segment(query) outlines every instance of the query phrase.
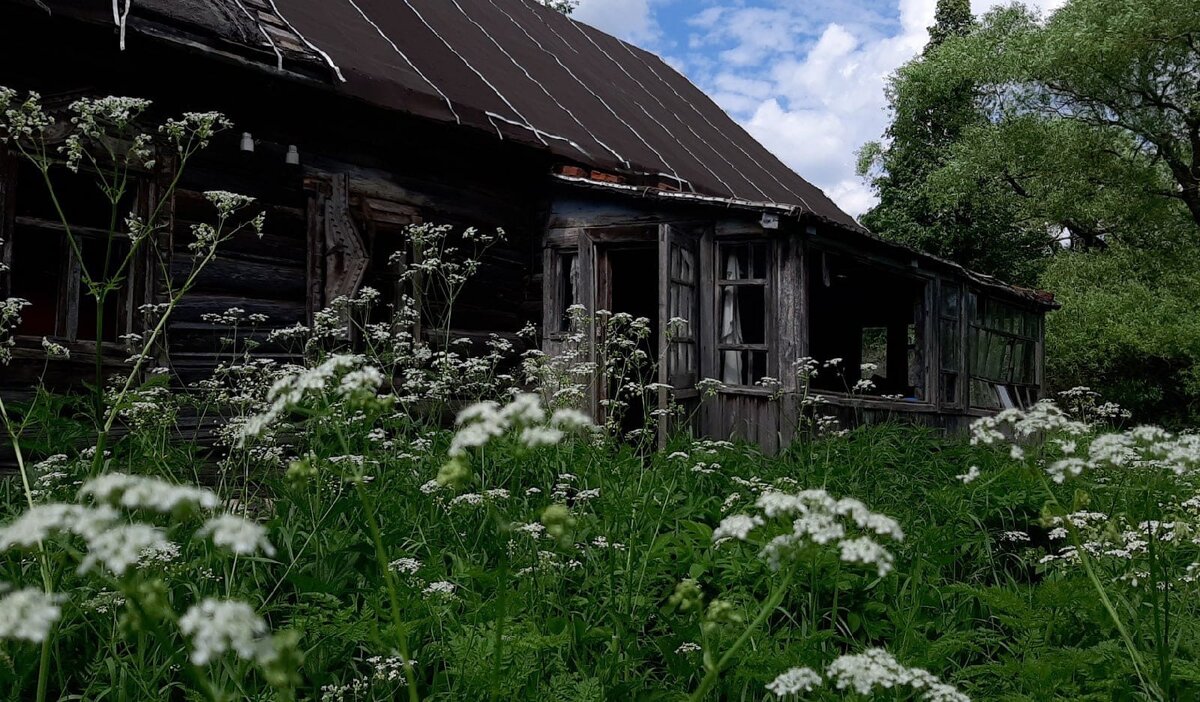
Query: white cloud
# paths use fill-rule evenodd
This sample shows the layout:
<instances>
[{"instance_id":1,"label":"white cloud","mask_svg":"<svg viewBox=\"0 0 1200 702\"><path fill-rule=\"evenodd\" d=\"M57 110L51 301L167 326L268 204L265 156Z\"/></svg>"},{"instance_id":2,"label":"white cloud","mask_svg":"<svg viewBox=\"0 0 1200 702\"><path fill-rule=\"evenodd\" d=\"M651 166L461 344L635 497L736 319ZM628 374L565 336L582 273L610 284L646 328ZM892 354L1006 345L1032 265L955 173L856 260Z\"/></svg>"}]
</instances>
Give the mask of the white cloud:
<instances>
[{"instance_id":1,"label":"white cloud","mask_svg":"<svg viewBox=\"0 0 1200 702\"><path fill-rule=\"evenodd\" d=\"M651 10L651 0L582 0L572 17L620 38L641 45L652 43L657 40L661 32L658 24Z\"/></svg>"},{"instance_id":2,"label":"white cloud","mask_svg":"<svg viewBox=\"0 0 1200 702\"><path fill-rule=\"evenodd\" d=\"M872 192L854 173L855 153L862 144L880 137L888 122L885 86L891 73L922 50L928 39L927 29L933 22L936 0L895 0L891 21L881 22L866 2L826 5L775 0L773 8L747 7L739 1L724 0L722 6L709 7L692 17L688 24L706 33L691 37L689 62L694 78L758 139L796 171L822 189L846 211L858 217L876 202ZM1062 5L1066 0L1035 0L1029 4L1047 13ZM973 0L972 7L978 13L1001 3L997 0ZM710 63L706 53L719 50L718 60Z\"/></svg>"},{"instance_id":3,"label":"white cloud","mask_svg":"<svg viewBox=\"0 0 1200 702\"><path fill-rule=\"evenodd\" d=\"M927 29L933 22L936 0L583 0L573 17L624 39L655 50L670 49L669 64L686 73L719 104L788 165L823 190L851 215L859 216L875 203L871 191L854 173L855 153L862 144L880 137L888 122L885 88L887 79L898 67L920 52L928 40ZM655 11L668 5L680 26L665 34ZM1046 14L1063 5L1066 0L1023 0ZM971 0L972 10L978 14L1010 0ZM695 3L689 12L682 3Z\"/></svg>"}]
</instances>

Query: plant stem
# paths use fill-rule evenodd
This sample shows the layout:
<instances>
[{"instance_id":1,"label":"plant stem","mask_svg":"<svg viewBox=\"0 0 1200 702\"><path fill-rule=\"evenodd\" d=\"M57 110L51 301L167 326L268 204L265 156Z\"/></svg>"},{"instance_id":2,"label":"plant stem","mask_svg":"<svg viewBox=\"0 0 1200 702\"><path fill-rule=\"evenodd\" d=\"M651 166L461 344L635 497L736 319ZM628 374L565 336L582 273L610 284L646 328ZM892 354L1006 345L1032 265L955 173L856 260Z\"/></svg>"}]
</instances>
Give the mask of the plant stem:
<instances>
[{"instance_id":1,"label":"plant stem","mask_svg":"<svg viewBox=\"0 0 1200 702\"><path fill-rule=\"evenodd\" d=\"M21 477L24 494L29 507L34 508L34 503L28 471L20 444L19 432L14 429L2 397L0 397L0 416L11 441ZM42 643L39 658L38 679L36 697L36 702L45 702L48 691L48 682L51 655L52 628ZM53 593L53 584L49 561L43 543L39 540L38 544L40 568L44 593L49 596Z\"/></svg>"},{"instance_id":2,"label":"plant stem","mask_svg":"<svg viewBox=\"0 0 1200 702\"><path fill-rule=\"evenodd\" d=\"M689 702L700 702L717 682L722 671L758 628L762 625L783 599L791 579L790 570L784 580L773 589L756 616L730 648L726 651L714 665L709 666L706 674L697 688L689 697Z\"/></svg>"}]
</instances>

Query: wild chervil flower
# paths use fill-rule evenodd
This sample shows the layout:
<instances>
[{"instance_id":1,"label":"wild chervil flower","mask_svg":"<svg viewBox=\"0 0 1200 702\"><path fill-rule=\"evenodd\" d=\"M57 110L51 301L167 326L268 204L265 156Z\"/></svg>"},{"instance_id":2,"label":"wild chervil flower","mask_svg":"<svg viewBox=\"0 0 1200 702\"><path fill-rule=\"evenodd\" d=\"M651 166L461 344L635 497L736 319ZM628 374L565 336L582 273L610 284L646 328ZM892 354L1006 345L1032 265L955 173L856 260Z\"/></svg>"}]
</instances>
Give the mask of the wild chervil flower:
<instances>
[{"instance_id":1,"label":"wild chervil flower","mask_svg":"<svg viewBox=\"0 0 1200 702\"><path fill-rule=\"evenodd\" d=\"M144 509L168 514L182 507L196 507L206 510L215 509L220 503L219 497L210 490L190 485L179 485L155 478L117 473L108 473L89 480L79 489L80 496L89 496L98 502L103 502L131 509Z\"/></svg>"},{"instance_id":2,"label":"wild chervil flower","mask_svg":"<svg viewBox=\"0 0 1200 702\"><path fill-rule=\"evenodd\" d=\"M130 566L138 564L146 551L162 551L171 547L161 529L145 524L135 523L112 526L86 539L88 549L79 567L81 573L89 572L97 565L103 565L115 575L122 576Z\"/></svg>"},{"instance_id":3,"label":"wild chervil flower","mask_svg":"<svg viewBox=\"0 0 1200 702\"><path fill-rule=\"evenodd\" d=\"M192 640L191 662L199 666L205 665L232 649L243 660L261 661L268 653L269 641L266 637L269 631L266 622L245 602L209 598L189 608L179 622L180 630Z\"/></svg>"},{"instance_id":4,"label":"wild chervil flower","mask_svg":"<svg viewBox=\"0 0 1200 702\"><path fill-rule=\"evenodd\" d=\"M45 640L53 626L61 618L61 608L58 603L63 599L62 595L48 594L32 588L24 588L6 594L0 598L0 640L14 640L32 643L40 643Z\"/></svg>"},{"instance_id":5,"label":"wild chervil flower","mask_svg":"<svg viewBox=\"0 0 1200 702\"><path fill-rule=\"evenodd\" d=\"M772 682L767 684L765 688L778 697L797 696L802 693L811 691L822 683L822 677L809 667L793 667L776 677Z\"/></svg>"},{"instance_id":6,"label":"wild chervil flower","mask_svg":"<svg viewBox=\"0 0 1200 702\"><path fill-rule=\"evenodd\" d=\"M197 532L197 536L208 536L216 546L224 548L238 555L252 555L261 552L267 556L274 556L275 550L268 540L266 528L259 524L236 515L226 513L209 519Z\"/></svg>"}]
</instances>

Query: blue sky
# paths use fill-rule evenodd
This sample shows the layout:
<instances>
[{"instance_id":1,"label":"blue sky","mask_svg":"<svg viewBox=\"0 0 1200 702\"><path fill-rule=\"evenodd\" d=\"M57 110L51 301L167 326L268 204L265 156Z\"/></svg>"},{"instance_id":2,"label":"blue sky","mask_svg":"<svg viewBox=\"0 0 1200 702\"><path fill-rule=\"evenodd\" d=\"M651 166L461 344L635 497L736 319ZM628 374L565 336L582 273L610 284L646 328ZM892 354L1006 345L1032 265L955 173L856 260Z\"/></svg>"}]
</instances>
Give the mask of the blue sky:
<instances>
[{"instance_id":1,"label":"blue sky","mask_svg":"<svg viewBox=\"0 0 1200 702\"><path fill-rule=\"evenodd\" d=\"M700 86L748 130L800 174L821 188L848 212L856 217L875 203L871 192L854 173L854 152L866 141L878 138L888 122L884 92L887 76L922 49L927 40L927 28L932 22L936 0L582 0L575 17L661 55ZM1065 0L1035 0L1025 3L1050 12ZM979 13L998 3L994 0L972 0L973 9Z\"/></svg>"}]
</instances>

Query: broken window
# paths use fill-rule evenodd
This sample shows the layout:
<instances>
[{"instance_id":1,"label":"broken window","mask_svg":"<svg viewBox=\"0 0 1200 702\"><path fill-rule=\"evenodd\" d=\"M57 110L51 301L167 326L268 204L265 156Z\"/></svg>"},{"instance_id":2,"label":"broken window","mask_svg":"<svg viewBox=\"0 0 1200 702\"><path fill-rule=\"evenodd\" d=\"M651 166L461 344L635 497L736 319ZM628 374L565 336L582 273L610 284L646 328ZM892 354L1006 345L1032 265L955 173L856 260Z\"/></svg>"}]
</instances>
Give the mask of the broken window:
<instances>
[{"instance_id":1,"label":"broken window","mask_svg":"<svg viewBox=\"0 0 1200 702\"><path fill-rule=\"evenodd\" d=\"M970 402L972 407L987 409L1001 409L1029 406L1038 400L1039 384L1037 375L1038 345L1041 334L1041 317L1036 313L971 292L967 295L971 318L969 339L970 349Z\"/></svg>"},{"instance_id":2,"label":"broken window","mask_svg":"<svg viewBox=\"0 0 1200 702\"><path fill-rule=\"evenodd\" d=\"M544 252L544 317L545 331L550 338L560 339L571 330L572 322L570 309L575 306L583 304L579 250L577 246L548 247Z\"/></svg>"},{"instance_id":3,"label":"broken window","mask_svg":"<svg viewBox=\"0 0 1200 702\"><path fill-rule=\"evenodd\" d=\"M22 162L16 170L14 219L10 254L9 295L30 301L31 305L24 310L17 334L27 336L45 336L68 340L95 340L97 335L97 311L95 301L87 287L88 277L99 283L114 275L129 253L130 244L122 233L109 237L114 215L112 204L95 184L95 175L85 172L74 174L61 169L52 170L52 180L58 205L51 198L40 172L28 162ZM128 330L131 317L127 285L122 285L106 297L99 333L102 341L114 341ZM139 207L140 183L133 181L116 209L118 221ZM57 209L60 204L69 224L73 245ZM125 281L137 279L132 270L125 270Z\"/></svg>"},{"instance_id":4,"label":"broken window","mask_svg":"<svg viewBox=\"0 0 1200 702\"><path fill-rule=\"evenodd\" d=\"M963 309L963 293L961 284L943 280L940 284L940 303L938 307L939 331L939 382L941 401L944 406L961 406L962 402L961 396L963 361L962 327Z\"/></svg>"},{"instance_id":5,"label":"broken window","mask_svg":"<svg viewBox=\"0 0 1200 702\"><path fill-rule=\"evenodd\" d=\"M723 243L718 245L717 268L718 307L717 312L717 332L720 380L727 385L752 386L768 374L768 359L769 347L767 342L769 298L768 271L768 248L765 242Z\"/></svg>"},{"instance_id":6,"label":"broken window","mask_svg":"<svg viewBox=\"0 0 1200 702\"><path fill-rule=\"evenodd\" d=\"M351 212L355 215L354 220L363 236L369 262L363 284L382 293L380 302L371 309L370 322L399 324L415 335L420 335L420 320L415 317L415 309L419 301L420 291L414 281L409 281L406 272L412 263L413 253L408 245L407 227L422 222L417 209L398 203L364 196L352 198Z\"/></svg>"},{"instance_id":7,"label":"broken window","mask_svg":"<svg viewBox=\"0 0 1200 702\"><path fill-rule=\"evenodd\" d=\"M811 382L814 389L922 401L926 399L925 361L926 357L925 304L927 281L849 257L814 250L807 258L810 296L809 321L810 353L822 366Z\"/></svg>"},{"instance_id":8,"label":"broken window","mask_svg":"<svg viewBox=\"0 0 1200 702\"><path fill-rule=\"evenodd\" d=\"M698 379L698 360L696 330L698 323L698 276L696 246L695 240L677 232L672 229L666 241L667 268L666 289L667 301L665 325L667 346L665 350L666 382L677 388L693 386Z\"/></svg>"}]
</instances>

